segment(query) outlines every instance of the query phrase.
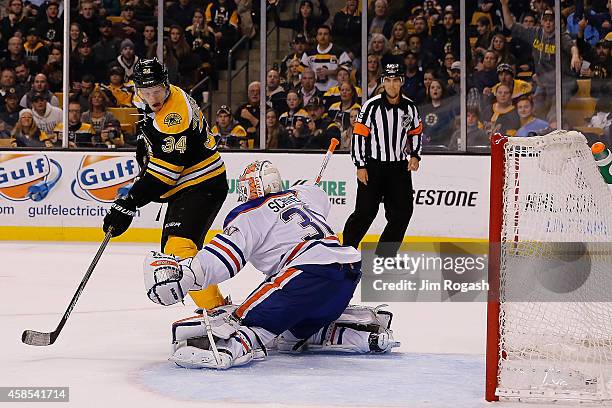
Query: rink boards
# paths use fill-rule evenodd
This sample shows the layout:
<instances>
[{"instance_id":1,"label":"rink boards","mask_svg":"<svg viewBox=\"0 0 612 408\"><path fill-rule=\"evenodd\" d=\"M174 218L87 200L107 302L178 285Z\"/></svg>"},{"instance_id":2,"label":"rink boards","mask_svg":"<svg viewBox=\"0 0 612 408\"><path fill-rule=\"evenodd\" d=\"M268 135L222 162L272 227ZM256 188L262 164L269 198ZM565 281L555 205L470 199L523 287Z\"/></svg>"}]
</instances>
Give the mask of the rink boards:
<instances>
[{"instance_id":1,"label":"rink boards","mask_svg":"<svg viewBox=\"0 0 612 408\"><path fill-rule=\"evenodd\" d=\"M0 154L0 240L47 240L96 241L100 239L102 219L119 191L128 187L140 170L132 152L66 152L34 151L14 153L5 151ZM450 238L469 241L486 239L488 228L489 177L490 156L423 156L420 170L413 175L415 211L407 233L407 239L430 240ZM225 215L237 204L237 178L245 166L253 160L270 160L279 168L286 188L300 184L311 183L318 172L323 154L282 153L224 152L222 156L227 169L230 193L212 227L211 233L220 230ZM356 193L355 168L348 154L337 153L330 162L321 183L331 202L331 211L328 219L334 231L341 232L345 221L354 208ZM154 202L140 209L128 232L119 239L128 242L156 242L159 238L166 207ZM381 210L368 234L379 235L386 224Z\"/></svg>"}]
</instances>

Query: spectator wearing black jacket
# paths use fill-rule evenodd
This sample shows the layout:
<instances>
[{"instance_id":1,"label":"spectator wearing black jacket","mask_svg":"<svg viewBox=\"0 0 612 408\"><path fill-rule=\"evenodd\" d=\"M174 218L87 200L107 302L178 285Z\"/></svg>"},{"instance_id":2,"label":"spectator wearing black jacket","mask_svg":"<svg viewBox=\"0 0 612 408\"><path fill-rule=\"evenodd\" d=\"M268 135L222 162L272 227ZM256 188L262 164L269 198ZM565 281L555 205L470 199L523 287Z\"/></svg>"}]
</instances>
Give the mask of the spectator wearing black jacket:
<instances>
[{"instance_id":1,"label":"spectator wearing black jacket","mask_svg":"<svg viewBox=\"0 0 612 408\"><path fill-rule=\"evenodd\" d=\"M23 89L23 92L27 92L31 89L31 85L33 80L29 67L26 61L22 59L22 62L16 65L15 68L16 83L17 87Z\"/></svg>"},{"instance_id":2,"label":"spectator wearing black jacket","mask_svg":"<svg viewBox=\"0 0 612 408\"><path fill-rule=\"evenodd\" d=\"M205 16L205 20L213 32L216 40L217 62L219 68L223 68L227 63L227 53L231 48L239 39L239 17L235 3L231 0L215 0L206 7Z\"/></svg>"},{"instance_id":3,"label":"spectator wearing black jacket","mask_svg":"<svg viewBox=\"0 0 612 408\"><path fill-rule=\"evenodd\" d=\"M19 118L19 112L24 108L19 105L19 96L14 88L9 88L4 96L5 102L3 106L0 110L0 119L10 127L10 131L15 126Z\"/></svg>"},{"instance_id":4,"label":"spectator wearing black jacket","mask_svg":"<svg viewBox=\"0 0 612 408\"><path fill-rule=\"evenodd\" d=\"M98 18L95 13L94 4L92 0L82 0L79 9L79 13L73 21L79 24L82 33L85 33L93 45L95 43L99 40L100 35L99 28L99 22Z\"/></svg>"},{"instance_id":5,"label":"spectator wearing black jacket","mask_svg":"<svg viewBox=\"0 0 612 408\"><path fill-rule=\"evenodd\" d=\"M92 52L96 63L104 66L105 68L110 63L114 61L119 53L120 41L112 35L112 22L106 19L103 19L100 24L100 39L92 48Z\"/></svg>"},{"instance_id":6,"label":"spectator wearing black jacket","mask_svg":"<svg viewBox=\"0 0 612 408\"><path fill-rule=\"evenodd\" d=\"M524 72L529 72L533 73L535 69L534 63L531 52L531 44L520 38L513 37L508 45L512 53L516 60L516 67L517 73ZM522 13L520 21L522 25L527 28L536 26L536 20L535 15L530 11Z\"/></svg>"},{"instance_id":7,"label":"spectator wearing black jacket","mask_svg":"<svg viewBox=\"0 0 612 408\"><path fill-rule=\"evenodd\" d=\"M360 42L354 40L361 37L361 14L358 8L358 0L346 0L346 5L334 15L332 27L332 32L336 43L343 48L357 54L360 46Z\"/></svg>"},{"instance_id":8,"label":"spectator wearing black jacket","mask_svg":"<svg viewBox=\"0 0 612 408\"><path fill-rule=\"evenodd\" d=\"M23 42L21 38L15 36L8 40L8 44L7 51L5 56L2 60L0 64L2 68L14 68L18 65L29 62L25 59Z\"/></svg>"},{"instance_id":9,"label":"spectator wearing black jacket","mask_svg":"<svg viewBox=\"0 0 612 408\"><path fill-rule=\"evenodd\" d=\"M446 11L443 15L442 24L437 26L433 34L436 57L442 61L447 53L451 53L454 55L459 55L460 51L460 39L459 26L456 22L454 13L451 11Z\"/></svg>"},{"instance_id":10,"label":"spectator wearing black jacket","mask_svg":"<svg viewBox=\"0 0 612 408\"><path fill-rule=\"evenodd\" d=\"M105 69L105 67L100 67L97 65L93 55L90 40L86 37L81 40L81 41L77 47L77 53L71 57L70 68L70 79L74 81L81 81L84 74L91 73L96 77L96 82L102 82L103 76L99 73L100 69Z\"/></svg>"},{"instance_id":11,"label":"spectator wearing black jacket","mask_svg":"<svg viewBox=\"0 0 612 408\"><path fill-rule=\"evenodd\" d=\"M287 102L286 104L287 93L284 89L280 84L280 75L278 69L273 68L268 71L267 76L267 85L266 89L267 103L271 105L276 112L283 112L287 111Z\"/></svg>"},{"instance_id":12,"label":"spectator wearing black jacket","mask_svg":"<svg viewBox=\"0 0 612 408\"><path fill-rule=\"evenodd\" d=\"M417 104L424 102L425 98L425 88L423 82L423 73L419 69L418 63L419 63L418 55L411 51L408 51L404 57L404 64L406 68L404 82L402 86L402 93L405 95Z\"/></svg>"},{"instance_id":13,"label":"spectator wearing black jacket","mask_svg":"<svg viewBox=\"0 0 612 408\"><path fill-rule=\"evenodd\" d=\"M170 26L169 38L165 45L168 49L168 52L172 53L179 62L179 67L180 80L178 86L189 89L197 82L196 79L201 62L200 58L192 50L191 46L187 43L183 29L179 25Z\"/></svg>"},{"instance_id":14,"label":"spectator wearing black jacket","mask_svg":"<svg viewBox=\"0 0 612 408\"><path fill-rule=\"evenodd\" d=\"M25 16L23 9L23 0L11 0L8 5L7 14L5 17L0 20L0 32L4 41L14 36L17 31L19 31L25 34L30 26L34 23L32 20Z\"/></svg>"},{"instance_id":15,"label":"spectator wearing black jacket","mask_svg":"<svg viewBox=\"0 0 612 408\"><path fill-rule=\"evenodd\" d=\"M494 34L491 24L491 20L486 17L482 16L477 21L476 29L478 34L477 39L474 45L475 50L478 54L483 55L485 51L489 48Z\"/></svg>"},{"instance_id":16,"label":"spectator wearing black jacket","mask_svg":"<svg viewBox=\"0 0 612 408\"><path fill-rule=\"evenodd\" d=\"M312 0L301 0L299 7L299 12L296 18L285 20L280 19L277 8L273 7L271 11L274 17L276 25L283 28L289 28L294 30L295 34L303 34L306 38L307 42L314 43L318 27L326 22L330 15L329 10L324 0L319 0L320 10L320 15L314 15L314 6Z\"/></svg>"},{"instance_id":17,"label":"spectator wearing black jacket","mask_svg":"<svg viewBox=\"0 0 612 408\"><path fill-rule=\"evenodd\" d=\"M247 92L247 101L239 106L234 113L234 117L242 127L246 130L248 139L254 141L254 145L257 145L258 141L259 129L260 103L260 83L256 81L249 84Z\"/></svg>"},{"instance_id":18,"label":"spectator wearing black jacket","mask_svg":"<svg viewBox=\"0 0 612 408\"><path fill-rule=\"evenodd\" d=\"M202 78L209 75L214 78L216 75L214 68L214 63L216 52L216 42L214 34L206 22L203 11L197 8L193 15L192 24L185 29L185 38L194 53L199 59L201 64L199 68L199 74Z\"/></svg>"},{"instance_id":19,"label":"spectator wearing black jacket","mask_svg":"<svg viewBox=\"0 0 612 408\"><path fill-rule=\"evenodd\" d=\"M151 58L156 56L157 46L157 32L155 24L149 23L145 23L140 42L135 43L136 49L136 54L141 58Z\"/></svg>"},{"instance_id":20,"label":"spectator wearing black jacket","mask_svg":"<svg viewBox=\"0 0 612 408\"><path fill-rule=\"evenodd\" d=\"M306 125L308 134L308 140L304 146L305 149L326 149L329 145L332 138L341 139L341 135L340 128L337 123L328 116L325 112L325 106L319 97L313 97L306 106L305 109L308 111L309 117L306 121Z\"/></svg>"},{"instance_id":21,"label":"spectator wearing black jacket","mask_svg":"<svg viewBox=\"0 0 612 408\"><path fill-rule=\"evenodd\" d=\"M478 71L473 74L473 84L479 91L481 94L485 88L492 88L498 81L498 77L496 69L498 64L498 55L492 50L485 52L482 66L483 68L482 70Z\"/></svg>"},{"instance_id":22,"label":"spectator wearing black jacket","mask_svg":"<svg viewBox=\"0 0 612 408\"><path fill-rule=\"evenodd\" d=\"M167 13L173 17L177 24L181 26L184 29L191 24L193 15L197 8L192 0L179 0L174 3L167 9Z\"/></svg>"},{"instance_id":23,"label":"spectator wearing black jacket","mask_svg":"<svg viewBox=\"0 0 612 408\"><path fill-rule=\"evenodd\" d=\"M421 48L429 50L433 50L433 40L429 32L429 28L427 20L422 16L416 16L413 21L414 27L414 35L418 36L421 41Z\"/></svg>"},{"instance_id":24,"label":"spectator wearing black jacket","mask_svg":"<svg viewBox=\"0 0 612 408\"><path fill-rule=\"evenodd\" d=\"M57 45L52 46L46 63L42 66L42 71L47 77L49 85L49 90L53 92L62 92L63 84L63 50L62 45Z\"/></svg>"},{"instance_id":25,"label":"spectator wearing black jacket","mask_svg":"<svg viewBox=\"0 0 612 408\"><path fill-rule=\"evenodd\" d=\"M10 90L14 90L19 97L23 94L22 92L20 96L20 90L16 89L15 78L15 74L13 70L9 68L4 68L0 73L0 106L3 106L5 103L5 98L9 93Z\"/></svg>"},{"instance_id":26,"label":"spectator wearing black jacket","mask_svg":"<svg viewBox=\"0 0 612 408\"><path fill-rule=\"evenodd\" d=\"M307 45L306 37L302 33L298 33L294 38L291 44L293 52L285 56L281 62L281 74L284 78L286 76L288 69L288 65L292 60L296 59L300 61L306 49Z\"/></svg>"},{"instance_id":27,"label":"spectator wearing black jacket","mask_svg":"<svg viewBox=\"0 0 612 408\"><path fill-rule=\"evenodd\" d=\"M297 89L299 95L304 104L305 105L309 104L310 100L315 97L323 99L324 93L319 90L315 85L316 77L315 72L309 68L305 68L300 79L300 85Z\"/></svg>"},{"instance_id":28,"label":"spectator wearing black jacket","mask_svg":"<svg viewBox=\"0 0 612 408\"><path fill-rule=\"evenodd\" d=\"M410 51L417 55L419 60L419 67L423 69L434 67L436 70L439 68L439 64L434 53L430 51L432 48L427 48L423 46L422 42L421 37L415 34L413 34L408 36L407 42L408 46L408 51Z\"/></svg>"},{"instance_id":29,"label":"spectator wearing black jacket","mask_svg":"<svg viewBox=\"0 0 612 408\"><path fill-rule=\"evenodd\" d=\"M131 4L127 4L123 7L121 16L122 20L113 24L113 35L120 40L129 39L136 44L139 40L145 24L135 19L134 8Z\"/></svg>"},{"instance_id":30,"label":"spectator wearing black jacket","mask_svg":"<svg viewBox=\"0 0 612 408\"><path fill-rule=\"evenodd\" d=\"M25 52L24 56L33 71L40 72L48 57L48 50L40 39L40 36L37 29L32 26L28 31L25 42L23 46Z\"/></svg>"},{"instance_id":31,"label":"spectator wearing black jacket","mask_svg":"<svg viewBox=\"0 0 612 408\"><path fill-rule=\"evenodd\" d=\"M586 19L579 21L579 30L577 36L577 45L583 58L590 63L589 68L582 75L591 78L591 95L598 98L602 96L608 96L612 90L612 85L610 85L610 79L612 76L612 60L611 56L612 40L612 34L608 34L606 38L600 40L593 46L584 40L584 28L586 25Z\"/></svg>"},{"instance_id":32,"label":"spectator wearing black jacket","mask_svg":"<svg viewBox=\"0 0 612 408\"><path fill-rule=\"evenodd\" d=\"M45 10L45 18L37 24L37 29L41 36L42 41L48 46L61 44L63 41L63 19L59 19L59 3L55 0L49 0Z\"/></svg>"}]
</instances>

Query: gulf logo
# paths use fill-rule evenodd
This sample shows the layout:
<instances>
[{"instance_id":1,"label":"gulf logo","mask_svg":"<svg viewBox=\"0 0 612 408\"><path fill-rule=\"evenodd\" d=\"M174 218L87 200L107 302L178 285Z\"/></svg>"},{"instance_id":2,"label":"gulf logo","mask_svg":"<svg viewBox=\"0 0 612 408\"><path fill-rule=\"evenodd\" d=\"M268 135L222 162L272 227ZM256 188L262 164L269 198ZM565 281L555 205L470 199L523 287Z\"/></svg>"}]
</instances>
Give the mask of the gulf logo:
<instances>
[{"instance_id":1,"label":"gulf logo","mask_svg":"<svg viewBox=\"0 0 612 408\"><path fill-rule=\"evenodd\" d=\"M46 181L51 171L51 167L48 157L42 154L0 154L0 196L10 200L21 201L30 199L29 194L29 188L37 183Z\"/></svg>"},{"instance_id":2,"label":"gulf logo","mask_svg":"<svg viewBox=\"0 0 612 408\"><path fill-rule=\"evenodd\" d=\"M102 202L109 203L114 201L118 195L119 189L131 183L138 173L139 169L138 165L134 157L124 156L102 155L85 155L82 160L75 179L72 184L72 190L73 194L82 199L91 199Z\"/></svg>"}]
</instances>

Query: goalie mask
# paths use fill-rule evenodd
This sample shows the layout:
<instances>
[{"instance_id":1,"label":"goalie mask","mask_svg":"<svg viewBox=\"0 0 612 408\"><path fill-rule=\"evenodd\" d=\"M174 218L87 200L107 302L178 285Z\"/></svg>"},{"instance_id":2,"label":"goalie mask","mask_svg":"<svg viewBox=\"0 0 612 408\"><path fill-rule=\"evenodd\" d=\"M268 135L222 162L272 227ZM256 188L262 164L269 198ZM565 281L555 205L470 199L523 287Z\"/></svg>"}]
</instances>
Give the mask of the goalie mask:
<instances>
[{"instance_id":1,"label":"goalie mask","mask_svg":"<svg viewBox=\"0 0 612 408\"><path fill-rule=\"evenodd\" d=\"M279 171L270 161L265 160L263 161L256 161L249 164L245 169L239 179L238 192L239 190L239 197L238 201L244 202L268 195L268 194L282 191L282 182Z\"/></svg>"}]
</instances>

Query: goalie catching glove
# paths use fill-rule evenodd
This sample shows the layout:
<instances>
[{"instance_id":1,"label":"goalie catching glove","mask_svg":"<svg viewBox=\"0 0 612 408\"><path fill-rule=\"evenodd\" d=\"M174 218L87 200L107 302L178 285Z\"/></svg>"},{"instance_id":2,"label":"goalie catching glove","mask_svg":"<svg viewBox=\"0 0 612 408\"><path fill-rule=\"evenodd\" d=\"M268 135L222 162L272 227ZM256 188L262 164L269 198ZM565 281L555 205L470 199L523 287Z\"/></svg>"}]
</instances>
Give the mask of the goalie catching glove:
<instances>
[{"instance_id":1,"label":"goalie catching glove","mask_svg":"<svg viewBox=\"0 0 612 408\"><path fill-rule=\"evenodd\" d=\"M187 294L189 290L200 290L203 286L199 283L191 264L198 261L193 258L188 258L181 260L174 256L155 251L151 251L144 261L144 279L148 297L154 302L166 306L181 302Z\"/></svg>"}]
</instances>

